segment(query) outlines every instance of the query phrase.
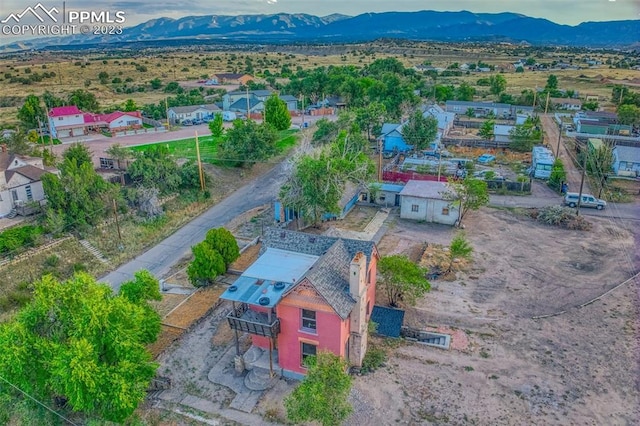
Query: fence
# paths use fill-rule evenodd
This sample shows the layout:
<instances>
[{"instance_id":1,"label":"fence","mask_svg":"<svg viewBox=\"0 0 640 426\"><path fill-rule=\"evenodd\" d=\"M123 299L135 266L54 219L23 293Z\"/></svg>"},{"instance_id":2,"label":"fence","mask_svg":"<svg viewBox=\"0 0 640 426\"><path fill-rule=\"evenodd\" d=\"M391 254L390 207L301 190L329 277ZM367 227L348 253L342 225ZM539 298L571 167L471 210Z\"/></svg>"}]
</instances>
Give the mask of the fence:
<instances>
[{"instance_id":1,"label":"fence","mask_svg":"<svg viewBox=\"0 0 640 426\"><path fill-rule=\"evenodd\" d=\"M499 181L486 180L488 190L505 190L509 192L531 192L531 179L527 182L500 181Z\"/></svg>"},{"instance_id":2,"label":"fence","mask_svg":"<svg viewBox=\"0 0 640 426\"><path fill-rule=\"evenodd\" d=\"M143 128L132 130L114 132L113 135L115 137L127 136L139 134L152 133L159 133L166 132L166 128L163 126L159 126L161 127L147 128Z\"/></svg>"},{"instance_id":3,"label":"fence","mask_svg":"<svg viewBox=\"0 0 640 426\"><path fill-rule=\"evenodd\" d=\"M411 180L434 181L438 181L438 176L413 172L402 172L386 170L383 173L383 180L386 182L401 182L405 183ZM443 175L439 177L441 182L447 182L447 176Z\"/></svg>"},{"instance_id":4,"label":"fence","mask_svg":"<svg viewBox=\"0 0 640 426\"><path fill-rule=\"evenodd\" d=\"M446 146L472 147L495 148L508 148L511 142L512 141L492 141L488 140L468 139L461 139L446 137L448 138L442 138L441 142Z\"/></svg>"}]
</instances>

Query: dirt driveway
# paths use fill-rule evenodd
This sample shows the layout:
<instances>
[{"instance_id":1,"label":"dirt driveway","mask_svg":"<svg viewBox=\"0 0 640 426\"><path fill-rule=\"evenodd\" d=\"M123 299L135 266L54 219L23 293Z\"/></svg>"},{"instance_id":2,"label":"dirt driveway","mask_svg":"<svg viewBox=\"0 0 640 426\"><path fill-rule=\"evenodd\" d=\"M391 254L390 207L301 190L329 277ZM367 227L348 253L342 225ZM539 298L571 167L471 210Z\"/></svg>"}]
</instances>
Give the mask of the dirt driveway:
<instances>
[{"instance_id":1,"label":"dirt driveway","mask_svg":"<svg viewBox=\"0 0 640 426\"><path fill-rule=\"evenodd\" d=\"M459 350L446 351L409 343L388 349L390 356L386 368L354 380L355 401L367 408L348 423L355 425L362 421L372 424L468 424L491 425L542 424L634 424L639 417L638 364L638 315L637 280L619 288L602 299L582 308L577 308L625 280L638 270L640 259L634 247L633 225L590 217L594 225L591 232L566 231L540 225L527 218L514 216L511 212L489 209L469 215L465 232L475 249L473 266L453 282L432 281L432 291L414 308L406 310L405 324L420 328L433 327L454 333L464 341ZM426 242L439 243L445 238L442 228L397 221L380 243L381 254L400 251L412 255ZM536 320L531 318L562 311L562 315Z\"/></svg>"}]
</instances>

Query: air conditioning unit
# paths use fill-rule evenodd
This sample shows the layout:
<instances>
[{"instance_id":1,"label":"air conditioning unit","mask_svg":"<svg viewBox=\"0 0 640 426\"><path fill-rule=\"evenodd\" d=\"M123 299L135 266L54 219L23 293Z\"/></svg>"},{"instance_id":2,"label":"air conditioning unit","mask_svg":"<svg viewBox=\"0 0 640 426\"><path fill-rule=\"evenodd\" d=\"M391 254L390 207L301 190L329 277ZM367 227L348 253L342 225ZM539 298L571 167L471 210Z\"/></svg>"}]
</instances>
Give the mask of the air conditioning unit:
<instances>
[{"instance_id":1,"label":"air conditioning unit","mask_svg":"<svg viewBox=\"0 0 640 426\"><path fill-rule=\"evenodd\" d=\"M25 204L26 203L22 200L15 200L15 206L18 207L23 207Z\"/></svg>"}]
</instances>

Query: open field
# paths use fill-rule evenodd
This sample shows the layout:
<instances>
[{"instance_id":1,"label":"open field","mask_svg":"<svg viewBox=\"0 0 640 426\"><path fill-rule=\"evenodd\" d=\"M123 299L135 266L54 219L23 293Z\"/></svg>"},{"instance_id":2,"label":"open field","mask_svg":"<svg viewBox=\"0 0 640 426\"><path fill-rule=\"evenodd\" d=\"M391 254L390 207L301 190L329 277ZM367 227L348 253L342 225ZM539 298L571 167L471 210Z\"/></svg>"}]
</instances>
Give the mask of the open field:
<instances>
[{"instance_id":1,"label":"open field","mask_svg":"<svg viewBox=\"0 0 640 426\"><path fill-rule=\"evenodd\" d=\"M445 68L455 63L480 62L502 67L519 58L533 56L543 62L562 61L575 63L585 68L578 70L553 70L559 79L559 88L577 90L582 94L595 94L602 98L601 105L607 106L613 84L627 84L631 87L637 87L631 79L637 78L637 70L611 69L606 65L588 69L583 61L588 58L617 61L625 55L620 52L565 51L561 49L529 48L507 45L473 45L433 43L414 43L406 41L389 41L363 44L282 46L255 46L245 51L225 51L215 46L182 50L146 50L141 52L117 51L106 54L102 52L31 52L19 55L10 55L0 58L0 86L3 91L0 104L0 124L17 124L16 112L27 92L39 95L46 90L63 99L75 89L85 89L95 94L102 108L121 106L127 99L134 99L137 105L160 102L173 94L164 92L162 88L171 81L178 81L188 90L196 88L216 101L221 99L215 90L232 88L219 86L206 87L196 82L218 72L248 72L261 81L266 72L276 76L295 70L334 65L347 65L364 66L380 58L395 57L408 67L430 62L433 66ZM544 86L549 72L527 72L520 74L510 70L504 73L507 80L507 92L516 95L523 90ZM438 77L438 84L468 82L475 85L478 78L487 77L487 73L472 73L459 77ZM24 78L35 73L42 74L46 72L55 75L27 84L18 81L10 82L11 78ZM485 87L478 87L478 98L489 97ZM149 82L156 79L160 81L160 88L154 90ZM106 78L98 78L101 72L106 73ZM287 78L278 78L277 82L286 82Z\"/></svg>"},{"instance_id":2,"label":"open field","mask_svg":"<svg viewBox=\"0 0 640 426\"><path fill-rule=\"evenodd\" d=\"M197 160L197 154L195 142L195 137L171 141L133 146L130 149L137 152L142 152L153 146L160 144L166 146L170 153L177 158L182 158L190 160ZM212 164L220 164L217 155L217 150L219 143L223 141L225 137L215 138L210 135L198 137L198 143L202 162ZM276 148L279 153L285 152L291 148L296 144L297 140L296 134L298 130L286 130L278 133L280 138L276 143Z\"/></svg>"}]
</instances>

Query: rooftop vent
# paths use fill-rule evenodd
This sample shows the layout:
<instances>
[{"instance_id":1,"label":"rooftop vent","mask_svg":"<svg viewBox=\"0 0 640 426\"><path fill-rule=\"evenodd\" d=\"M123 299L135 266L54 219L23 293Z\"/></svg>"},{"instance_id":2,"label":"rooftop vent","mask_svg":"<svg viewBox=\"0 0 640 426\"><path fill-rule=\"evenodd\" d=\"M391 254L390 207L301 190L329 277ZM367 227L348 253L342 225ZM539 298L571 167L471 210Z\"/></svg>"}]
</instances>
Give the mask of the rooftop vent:
<instances>
[{"instance_id":1,"label":"rooftop vent","mask_svg":"<svg viewBox=\"0 0 640 426\"><path fill-rule=\"evenodd\" d=\"M270 298L268 297L261 297L258 301L258 303L262 306L264 306L269 305L270 301Z\"/></svg>"},{"instance_id":2,"label":"rooftop vent","mask_svg":"<svg viewBox=\"0 0 640 426\"><path fill-rule=\"evenodd\" d=\"M235 285L231 285L228 289L229 292L233 292L237 291L238 287Z\"/></svg>"}]
</instances>

